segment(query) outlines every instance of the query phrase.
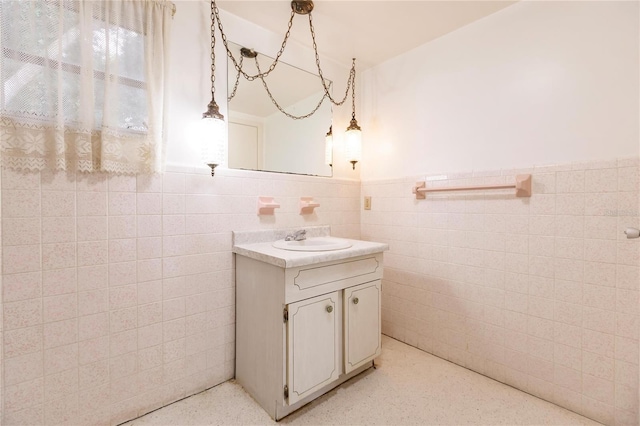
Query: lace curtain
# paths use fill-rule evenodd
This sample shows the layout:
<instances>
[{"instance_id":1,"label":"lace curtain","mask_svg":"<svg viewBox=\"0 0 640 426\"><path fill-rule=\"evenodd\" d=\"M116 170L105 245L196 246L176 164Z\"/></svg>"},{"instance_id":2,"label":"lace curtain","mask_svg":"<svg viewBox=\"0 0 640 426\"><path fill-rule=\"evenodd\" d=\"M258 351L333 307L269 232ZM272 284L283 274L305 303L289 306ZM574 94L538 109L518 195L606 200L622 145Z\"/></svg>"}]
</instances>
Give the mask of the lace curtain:
<instances>
[{"instance_id":1,"label":"lace curtain","mask_svg":"<svg viewBox=\"0 0 640 426\"><path fill-rule=\"evenodd\" d=\"M2 166L16 169L35 170L49 169L125 173L152 173L162 171L169 43L173 4L162 0L76 0L0 0L0 139Z\"/></svg>"}]
</instances>

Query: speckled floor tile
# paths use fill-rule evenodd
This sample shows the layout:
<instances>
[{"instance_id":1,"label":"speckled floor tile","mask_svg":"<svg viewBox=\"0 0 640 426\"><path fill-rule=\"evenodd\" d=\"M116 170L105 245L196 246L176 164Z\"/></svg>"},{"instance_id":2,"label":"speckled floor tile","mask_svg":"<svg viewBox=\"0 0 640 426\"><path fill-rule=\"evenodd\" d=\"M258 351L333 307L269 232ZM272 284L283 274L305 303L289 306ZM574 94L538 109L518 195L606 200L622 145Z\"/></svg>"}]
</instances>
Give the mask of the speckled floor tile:
<instances>
[{"instance_id":1,"label":"speckled floor tile","mask_svg":"<svg viewBox=\"0 0 640 426\"><path fill-rule=\"evenodd\" d=\"M378 369L369 370L281 420L279 424L306 425L598 425L598 423L542 400L384 336L382 356L376 361ZM262 425L275 424L256 402L235 382L231 381L163 408L125 424L129 426L157 425Z\"/></svg>"}]
</instances>

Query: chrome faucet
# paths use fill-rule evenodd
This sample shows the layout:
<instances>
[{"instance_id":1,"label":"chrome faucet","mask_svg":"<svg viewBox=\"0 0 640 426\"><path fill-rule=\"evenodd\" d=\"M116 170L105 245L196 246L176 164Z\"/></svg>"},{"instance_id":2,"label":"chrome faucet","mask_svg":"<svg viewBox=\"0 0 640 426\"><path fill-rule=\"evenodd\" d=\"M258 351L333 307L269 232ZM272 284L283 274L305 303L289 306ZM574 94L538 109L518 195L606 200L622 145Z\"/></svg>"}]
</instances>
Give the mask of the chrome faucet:
<instances>
[{"instance_id":1,"label":"chrome faucet","mask_svg":"<svg viewBox=\"0 0 640 426\"><path fill-rule=\"evenodd\" d=\"M306 239L306 230L302 229L294 232L295 233L289 234L285 237L285 241L290 241L294 240L297 241L301 241Z\"/></svg>"}]
</instances>

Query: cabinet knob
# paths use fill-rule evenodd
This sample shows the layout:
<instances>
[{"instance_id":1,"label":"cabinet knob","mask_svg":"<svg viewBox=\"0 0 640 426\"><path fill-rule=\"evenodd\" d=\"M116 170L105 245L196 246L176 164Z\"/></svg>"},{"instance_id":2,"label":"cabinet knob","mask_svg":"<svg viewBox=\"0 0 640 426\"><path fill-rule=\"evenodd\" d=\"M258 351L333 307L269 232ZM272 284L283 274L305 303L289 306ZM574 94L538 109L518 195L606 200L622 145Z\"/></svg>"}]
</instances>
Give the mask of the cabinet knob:
<instances>
[{"instance_id":1,"label":"cabinet knob","mask_svg":"<svg viewBox=\"0 0 640 426\"><path fill-rule=\"evenodd\" d=\"M356 296L353 300L353 304L358 304L359 302L359 298L357 297Z\"/></svg>"},{"instance_id":2,"label":"cabinet knob","mask_svg":"<svg viewBox=\"0 0 640 426\"><path fill-rule=\"evenodd\" d=\"M330 305L326 307L326 311L329 313L331 313L333 311L333 307Z\"/></svg>"}]
</instances>

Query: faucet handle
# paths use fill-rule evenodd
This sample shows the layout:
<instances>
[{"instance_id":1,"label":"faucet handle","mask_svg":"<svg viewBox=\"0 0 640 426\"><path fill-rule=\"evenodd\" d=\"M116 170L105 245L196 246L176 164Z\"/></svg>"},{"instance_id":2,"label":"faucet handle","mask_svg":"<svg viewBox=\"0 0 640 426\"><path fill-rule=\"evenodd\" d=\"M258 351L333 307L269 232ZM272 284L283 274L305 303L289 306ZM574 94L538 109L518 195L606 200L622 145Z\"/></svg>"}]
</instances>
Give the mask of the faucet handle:
<instances>
[{"instance_id":1,"label":"faucet handle","mask_svg":"<svg viewBox=\"0 0 640 426\"><path fill-rule=\"evenodd\" d=\"M293 240L298 241L306 239L306 232L305 228L300 230L294 231L295 232L286 235L285 240L285 241L289 241Z\"/></svg>"}]
</instances>

